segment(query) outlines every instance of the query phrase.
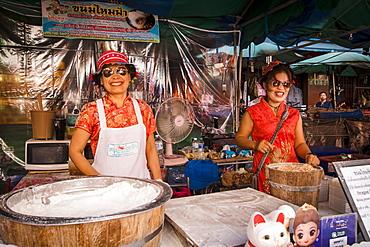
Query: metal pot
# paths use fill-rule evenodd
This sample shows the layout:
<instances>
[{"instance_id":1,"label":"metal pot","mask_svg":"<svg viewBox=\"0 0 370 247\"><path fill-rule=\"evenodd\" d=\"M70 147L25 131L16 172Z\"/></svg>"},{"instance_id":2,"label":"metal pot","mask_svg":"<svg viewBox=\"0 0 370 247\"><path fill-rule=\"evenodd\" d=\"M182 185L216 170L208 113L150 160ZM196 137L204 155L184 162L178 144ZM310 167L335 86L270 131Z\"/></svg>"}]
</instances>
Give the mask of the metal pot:
<instances>
[{"instance_id":1,"label":"metal pot","mask_svg":"<svg viewBox=\"0 0 370 247\"><path fill-rule=\"evenodd\" d=\"M144 246L155 246L159 243L164 219L164 204L172 197L172 189L165 183L153 180L129 178L125 177L98 177L89 177L73 178L45 183L28 187L5 194L0 197L0 224L4 227L0 227L0 234L5 243L20 246L53 246L56 242L58 246L66 241L76 241L81 244L77 246L87 246L92 244L92 241L99 241L97 246L106 244L110 246L122 246L129 243L139 242L139 246L151 241L156 243L153 245L149 244ZM44 206L43 204L48 203L48 198L58 195L82 195L94 190L105 188L116 183L121 183L123 182L128 183L134 188L141 188L146 187L151 189L155 194L150 200L130 209L108 214L94 215L86 217L75 217L39 216L16 212L12 208L21 200L29 200L36 207ZM87 234L83 236L75 233L83 230ZM90 229L99 229L101 228L106 230L97 232ZM68 200L64 204L68 206ZM32 236L37 232L36 236Z\"/></svg>"}]
</instances>

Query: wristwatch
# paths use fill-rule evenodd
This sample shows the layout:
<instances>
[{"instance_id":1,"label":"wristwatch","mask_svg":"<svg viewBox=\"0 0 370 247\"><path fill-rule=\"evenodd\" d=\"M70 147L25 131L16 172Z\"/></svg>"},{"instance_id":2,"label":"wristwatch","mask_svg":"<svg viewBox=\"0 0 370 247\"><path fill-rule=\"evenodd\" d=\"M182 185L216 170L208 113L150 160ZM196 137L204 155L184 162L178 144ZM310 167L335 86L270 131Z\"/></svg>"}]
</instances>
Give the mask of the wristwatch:
<instances>
[{"instance_id":1,"label":"wristwatch","mask_svg":"<svg viewBox=\"0 0 370 247\"><path fill-rule=\"evenodd\" d=\"M311 152L306 155L306 160L307 158L307 156L312 155L317 156L315 153Z\"/></svg>"}]
</instances>

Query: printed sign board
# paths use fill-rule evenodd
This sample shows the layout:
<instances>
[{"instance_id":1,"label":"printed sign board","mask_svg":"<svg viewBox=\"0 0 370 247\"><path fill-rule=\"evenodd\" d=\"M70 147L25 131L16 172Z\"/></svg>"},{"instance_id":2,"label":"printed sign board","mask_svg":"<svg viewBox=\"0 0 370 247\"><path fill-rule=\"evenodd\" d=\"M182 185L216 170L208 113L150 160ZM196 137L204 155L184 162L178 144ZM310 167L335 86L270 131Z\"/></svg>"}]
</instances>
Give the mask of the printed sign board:
<instances>
[{"instance_id":1,"label":"printed sign board","mask_svg":"<svg viewBox=\"0 0 370 247\"><path fill-rule=\"evenodd\" d=\"M159 34L158 17L154 15L146 13L121 5L102 2L86 2L55 0L42 0L42 9L43 35L51 37L75 38L88 39L111 40L134 41L160 43Z\"/></svg>"},{"instance_id":2,"label":"printed sign board","mask_svg":"<svg viewBox=\"0 0 370 247\"><path fill-rule=\"evenodd\" d=\"M355 160L347 161L333 162L334 167L338 175L339 180L353 212L357 212L358 216L358 221L360 228L365 240L370 242L370 159L363 159L361 160Z\"/></svg>"},{"instance_id":3,"label":"printed sign board","mask_svg":"<svg viewBox=\"0 0 370 247\"><path fill-rule=\"evenodd\" d=\"M320 235L318 240L314 244L315 247L341 247L353 244L357 242L357 214L353 213L351 214L347 214L321 217L320 222Z\"/></svg>"}]
</instances>

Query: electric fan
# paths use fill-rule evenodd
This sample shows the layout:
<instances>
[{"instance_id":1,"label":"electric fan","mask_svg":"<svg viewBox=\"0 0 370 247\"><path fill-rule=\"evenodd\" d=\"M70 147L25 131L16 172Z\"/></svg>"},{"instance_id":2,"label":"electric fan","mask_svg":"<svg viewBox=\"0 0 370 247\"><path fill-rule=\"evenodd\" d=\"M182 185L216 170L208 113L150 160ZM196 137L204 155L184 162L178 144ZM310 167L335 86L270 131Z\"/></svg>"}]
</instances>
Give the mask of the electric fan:
<instances>
[{"instance_id":1,"label":"electric fan","mask_svg":"<svg viewBox=\"0 0 370 247\"><path fill-rule=\"evenodd\" d=\"M166 100L160 105L156 114L155 119L157 128L157 132L159 136L166 144L165 155L163 156L167 159L177 159L182 158L187 160L186 156L177 155L173 155L172 144L178 143L184 140L191 132L193 128L194 122L194 113L192 107L188 102L181 98L175 97Z\"/></svg>"}]
</instances>

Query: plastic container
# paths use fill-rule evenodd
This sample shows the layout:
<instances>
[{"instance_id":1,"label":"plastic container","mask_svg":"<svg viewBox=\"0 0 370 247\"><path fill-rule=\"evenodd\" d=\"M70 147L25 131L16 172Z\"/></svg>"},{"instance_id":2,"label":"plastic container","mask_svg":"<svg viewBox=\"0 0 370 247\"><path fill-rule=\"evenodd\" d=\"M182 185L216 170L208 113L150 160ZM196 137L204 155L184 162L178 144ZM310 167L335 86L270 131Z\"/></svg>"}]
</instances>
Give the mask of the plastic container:
<instances>
[{"instance_id":1,"label":"plastic container","mask_svg":"<svg viewBox=\"0 0 370 247\"><path fill-rule=\"evenodd\" d=\"M199 138L198 145L198 159L205 159L205 144L203 138Z\"/></svg>"},{"instance_id":2,"label":"plastic container","mask_svg":"<svg viewBox=\"0 0 370 247\"><path fill-rule=\"evenodd\" d=\"M56 140L63 140L65 139L66 129L66 119L64 118L55 118L54 121L54 127L56 136Z\"/></svg>"},{"instance_id":3,"label":"plastic container","mask_svg":"<svg viewBox=\"0 0 370 247\"><path fill-rule=\"evenodd\" d=\"M205 149L203 148L198 148L198 159L205 159Z\"/></svg>"},{"instance_id":4,"label":"plastic container","mask_svg":"<svg viewBox=\"0 0 370 247\"><path fill-rule=\"evenodd\" d=\"M163 142L161 138L158 136L160 135L156 135L155 138L155 143L157 151L159 158L160 166L163 167L165 163L164 157L164 153Z\"/></svg>"},{"instance_id":5,"label":"plastic container","mask_svg":"<svg viewBox=\"0 0 370 247\"><path fill-rule=\"evenodd\" d=\"M199 146L199 144L197 138L193 138L192 141L192 148L198 148Z\"/></svg>"},{"instance_id":6,"label":"plastic container","mask_svg":"<svg viewBox=\"0 0 370 247\"><path fill-rule=\"evenodd\" d=\"M198 148L203 148L204 149L205 148L205 144L203 138L199 138L198 144Z\"/></svg>"},{"instance_id":7,"label":"plastic container","mask_svg":"<svg viewBox=\"0 0 370 247\"><path fill-rule=\"evenodd\" d=\"M163 146L163 142L157 134L155 137L155 143L157 151L158 154L162 154L164 153Z\"/></svg>"},{"instance_id":8,"label":"plastic container","mask_svg":"<svg viewBox=\"0 0 370 247\"><path fill-rule=\"evenodd\" d=\"M30 111L31 115L32 132L33 138L34 139L39 139L48 140L53 138L54 128L54 120L56 112L54 111Z\"/></svg>"},{"instance_id":9,"label":"plastic container","mask_svg":"<svg viewBox=\"0 0 370 247\"><path fill-rule=\"evenodd\" d=\"M79 115L80 114L67 114L66 119L66 123L67 127L74 127L77 119Z\"/></svg>"},{"instance_id":10,"label":"plastic container","mask_svg":"<svg viewBox=\"0 0 370 247\"><path fill-rule=\"evenodd\" d=\"M193 159L197 159L199 158L198 147L199 149L199 144L197 138L193 138L192 141L192 147Z\"/></svg>"}]
</instances>

